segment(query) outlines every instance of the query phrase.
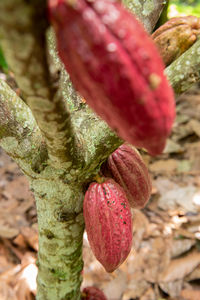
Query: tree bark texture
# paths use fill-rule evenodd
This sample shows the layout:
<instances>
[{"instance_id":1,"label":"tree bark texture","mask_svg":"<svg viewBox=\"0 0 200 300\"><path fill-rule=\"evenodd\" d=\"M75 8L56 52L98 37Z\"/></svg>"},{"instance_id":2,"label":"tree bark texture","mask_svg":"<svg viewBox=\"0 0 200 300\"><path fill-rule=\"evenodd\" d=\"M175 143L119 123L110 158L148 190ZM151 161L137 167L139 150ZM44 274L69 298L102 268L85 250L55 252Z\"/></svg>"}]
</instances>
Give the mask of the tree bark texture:
<instances>
[{"instance_id":1,"label":"tree bark texture","mask_svg":"<svg viewBox=\"0 0 200 300\"><path fill-rule=\"evenodd\" d=\"M12 70L21 92L21 99L5 82L0 79L0 144L5 150L18 164L28 178L36 200L39 230L38 279L37 300L80 300L81 271L83 267L82 254L82 243L84 224L82 209L83 198L87 187L99 170L102 163L122 142L108 127L106 123L96 116L81 97L76 93L64 68L58 57L52 30L49 26L46 14L46 1L40 0L0 0L0 42L10 69ZM191 81L191 71L195 74L196 81L199 73L199 61L196 55L190 60L190 56L199 53L200 46L198 41L193 47L184 54L184 58L177 59L166 71L173 87L178 91L183 91L189 86L182 79ZM147 30L151 32L160 14L164 2L156 0L142 1L123 0L129 9L137 13L138 17L143 21ZM188 68L186 58L191 62L193 69ZM182 64L185 68L186 75L181 75ZM180 74L176 72L180 64ZM197 68L195 64L195 58L197 62Z\"/></svg>"},{"instance_id":2,"label":"tree bark texture","mask_svg":"<svg viewBox=\"0 0 200 300\"><path fill-rule=\"evenodd\" d=\"M194 43L195 44L191 47L176 60L169 66L166 69L166 74L173 87L174 91L177 96L186 91L195 83L200 81L200 39L199 39Z\"/></svg>"},{"instance_id":3,"label":"tree bark texture","mask_svg":"<svg viewBox=\"0 0 200 300\"><path fill-rule=\"evenodd\" d=\"M37 299L42 300L50 300L59 299L76 300L80 299L81 272L83 268L82 253L82 242L84 227L84 223L82 211L83 192L81 186L73 183L70 186L61 180L53 178L48 179L39 179L31 181L31 186L34 191L36 202L38 216L39 238L39 246L38 265L39 269L38 280Z\"/></svg>"},{"instance_id":4,"label":"tree bark texture","mask_svg":"<svg viewBox=\"0 0 200 300\"><path fill-rule=\"evenodd\" d=\"M145 28L148 33L151 33L157 22L164 7L167 1L161 0L123 0L122 1L127 8L138 17L138 18L143 24Z\"/></svg>"},{"instance_id":5,"label":"tree bark texture","mask_svg":"<svg viewBox=\"0 0 200 300\"><path fill-rule=\"evenodd\" d=\"M82 256L82 242L84 226L82 207L83 198L87 185L98 171L101 164L122 142L108 127L105 122L98 118L87 106L75 92L67 74L59 60L54 43L52 34L46 31L48 26L44 1L6 0L0 2L1 44L10 69L14 72L16 81L21 90L21 99L4 81L0 80L0 144L6 151L19 165L28 178L36 200L39 232L38 275L37 299L42 300L80 299L81 272L83 267ZM61 71L61 77L57 76L58 71ZM37 4L41 4L37 10Z\"/></svg>"}]
</instances>

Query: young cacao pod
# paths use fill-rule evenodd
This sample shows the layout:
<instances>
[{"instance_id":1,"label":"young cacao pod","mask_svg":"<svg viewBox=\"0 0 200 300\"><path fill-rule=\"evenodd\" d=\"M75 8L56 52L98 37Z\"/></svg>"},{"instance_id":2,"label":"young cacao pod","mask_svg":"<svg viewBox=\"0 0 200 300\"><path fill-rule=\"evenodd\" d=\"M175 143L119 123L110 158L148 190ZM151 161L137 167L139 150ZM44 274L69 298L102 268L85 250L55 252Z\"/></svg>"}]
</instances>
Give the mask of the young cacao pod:
<instances>
[{"instance_id":1,"label":"young cacao pod","mask_svg":"<svg viewBox=\"0 0 200 300\"><path fill-rule=\"evenodd\" d=\"M124 190L129 201L130 206L134 208L140 209L144 207L150 198L152 186L151 183L151 179L148 170L139 153L135 148L126 144L123 144L110 155L107 161L104 165L102 170L104 175L108 175L112 177Z\"/></svg>"},{"instance_id":2,"label":"young cacao pod","mask_svg":"<svg viewBox=\"0 0 200 300\"><path fill-rule=\"evenodd\" d=\"M90 286L92 287L87 287L83 289L82 294L81 300L107 300L107 298L105 296L102 291L95 287Z\"/></svg>"},{"instance_id":3,"label":"young cacao pod","mask_svg":"<svg viewBox=\"0 0 200 300\"><path fill-rule=\"evenodd\" d=\"M175 60L190 47L192 46L197 39L197 36L200 35L200 18L193 16L187 16L181 17L172 18L157 29L152 35L153 40L158 48L164 62L166 66L173 62Z\"/></svg>"},{"instance_id":4,"label":"young cacao pod","mask_svg":"<svg viewBox=\"0 0 200 300\"><path fill-rule=\"evenodd\" d=\"M49 0L49 13L51 22L56 32L58 51L75 87L86 100L89 105L126 141L138 147L144 147L153 155L161 153L171 129L175 114L173 93L163 73L164 66L158 51L153 42L135 16L123 7L120 1L106 0Z\"/></svg>"},{"instance_id":5,"label":"young cacao pod","mask_svg":"<svg viewBox=\"0 0 200 300\"><path fill-rule=\"evenodd\" d=\"M107 272L113 272L126 258L131 250L132 242L132 219L130 207L124 191L113 179L107 179L102 183L91 183L85 195L83 206L83 211L87 235L92 250L97 259L104 267Z\"/></svg>"}]
</instances>

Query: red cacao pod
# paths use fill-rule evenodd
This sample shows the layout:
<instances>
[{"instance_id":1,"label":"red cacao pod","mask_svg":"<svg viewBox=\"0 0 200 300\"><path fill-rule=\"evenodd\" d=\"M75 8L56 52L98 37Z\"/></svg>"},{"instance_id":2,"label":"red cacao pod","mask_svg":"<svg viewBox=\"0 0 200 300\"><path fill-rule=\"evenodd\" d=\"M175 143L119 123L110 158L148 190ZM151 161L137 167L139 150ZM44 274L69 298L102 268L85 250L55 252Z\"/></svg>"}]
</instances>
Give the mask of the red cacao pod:
<instances>
[{"instance_id":1,"label":"red cacao pod","mask_svg":"<svg viewBox=\"0 0 200 300\"><path fill-rule=\"evenodd\" d=\"M85 195L83 206L83 211L87 235L92 250L98 261L103 265L107 272L113 272L126 258L131 250L132 240L132 219L130 207L124 191L113 179L107 179L102 183L91 183Z\"/></svg>"},{"instance_id":2,"label":"red cacao pod","mask_svg":"<svg viewBox=\"0 0 200 300\"><path fill-rule=\"evenodd\" d=\"M148 170L139 153L135 148L130 146L126 144L123 144L116 150L110 155L102 171L106 175L110 175L124 190L129 201L131 207L140 209L144 207L150 198L152 186L151 183L151 179Z\"/></svg>"},{"instance_id":3,"label":"red cacao pod","mask_svg":"<svg viewBox=\"0 0 200 300\"><path fill-rule=\"evenodd\" d=\"M90 286L92 287L87 287L83 289L82 294L82 295L81 299L84 300L107 300L107 299L103 293L102 291L95 287Z\"/></svg>"},{"instance_id":4,"label":"red cacao pod","mask_svg":"<svg viewBox=\"0 0 200 300\"><path fill-rule=\"evenodd\" d=\"M89 105L125 140L138 147L144 147L153 155L161 153L165 145L166 139L170 132L175 114L173 93L163 73L164 66L157 49L153 42L137 19L118 1L104 0L97 0L93 1L87 0L49 0L49 14L56 33L59 54L68 72L75 87L86 100Z\"/></svg>"},{"instance_id":5,"label":"red cacao pod","mask_svg":"<svg viewBox=\"0 0 200 300\"><path fill-rule=\"evenodd\" d=\"M173 18L168 21L158 28L152 35L153 40L158 48L161 55L166 66L171 63L175 60L190 47L192 46L197 39L197 36L200 35L200 18L193 16L185 16L183 17L179 17Z\"/></svg>"}]
</instances>

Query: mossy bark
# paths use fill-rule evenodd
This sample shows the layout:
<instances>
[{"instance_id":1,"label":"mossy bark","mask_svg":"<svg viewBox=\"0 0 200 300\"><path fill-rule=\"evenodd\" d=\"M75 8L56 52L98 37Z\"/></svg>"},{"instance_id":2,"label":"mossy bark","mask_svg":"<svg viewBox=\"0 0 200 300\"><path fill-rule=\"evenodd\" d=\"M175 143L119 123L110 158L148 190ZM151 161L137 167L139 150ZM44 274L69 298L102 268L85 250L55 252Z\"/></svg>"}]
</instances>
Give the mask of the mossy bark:
<instances>
[{"instance_id":1,"label":"mossy bark","mask_svg":"<svg viewBox=\"0 0 200 300\"><path fill-rule=\"evenodd\" d=\"M84 223L82 211L82 201L84 195L80 186L74 184L68 185L59 180L52 179L48 181L44 179L33 180L31 185L34 190L36 201L38 217L39 235L39 246L38 265L39 269L38 280L37 299L42 300L76 300L80 299L81 272L83 268L82 253L82 239L84 227Z\"/></svg>"},{"instance_id":2,"label":"mossy bark","mask_svg":"<svg viewBox=\"0 0 200 300\"><path fill-rule=\"evenodd\" d=\"M122 0L122 1L127 8L138 17L138 18L143 24L145 28L148 33L151 33L158 20L163 9L166 3L166 1L154 0Z\"/></svg>"},{"instance_id":3,"label":"mossy bark","mask_svg":"<svg viewBox=\"0 0 200 300\"><path fill-rule=\"evenodd\" d=\"M195 44L191 47L177 59L169 66L167 67L165 71L168 78L173 88L175 93L177 96L186 91L195 83L200 81L200 38L194 43Z\"/></svg>"},{"instance_id":4,"label":"mossy bark","mask_svg":"<svg viewBox=\"0 0 200 300\"><path fill-rule=\"evenodd\" d=\"M42 300L80 299L81 272L83 267L82 256L82 243L84 224L82 206L85 189L99 169L101 164L111 152L123 142L108 128L108 126L92 112L75 92L65 71L58 57L54 43L46 31L47 25L45 1L5 0L0 2L0 14L1 26L0 30L1 44L7 61L14 74L24 100L15 94L4 81L0 81L0 144L17 163L28 178L36 200L39 231L38 276L37 299ZM63 74L60 78L56 75L59 70ZM50 42L46 44L46 35Z\"/></svg>"},{"instance_id":5,"label":"mossy bark","mask_svg":"<svg viewBox=\"0 0 200 300\"><path fill-rule=\"evenodd\" d=\"M82 208L84 194L87 186L98 172L102 163L122 142L108 127L105 122L100 119L89 109L80 96L76 94L70 81L56 53L56 49L51 34L46 32L49 30L46 15L46 1L40 0L0 0L0 41L7 61L14 74L21 91L23 99L17 96L4 81L0 80L0 144L19 165L28 178L36 199L39 229L39 242L38 265L39 266L37 300L76 300L80 299L81 272L83 267L82 256L82 239L84 227ZM156 0L142 1L134 1L124 0L128 7L134 10L145 24L148 31L151 31L161 11L162 3ZM178 73L171 68L172 75L168 74L173 85L174 83L173 72ZM195 54L200 50L197 46ZM56 78L59 72L61 76Z\"/></svg>"}]
</instances>

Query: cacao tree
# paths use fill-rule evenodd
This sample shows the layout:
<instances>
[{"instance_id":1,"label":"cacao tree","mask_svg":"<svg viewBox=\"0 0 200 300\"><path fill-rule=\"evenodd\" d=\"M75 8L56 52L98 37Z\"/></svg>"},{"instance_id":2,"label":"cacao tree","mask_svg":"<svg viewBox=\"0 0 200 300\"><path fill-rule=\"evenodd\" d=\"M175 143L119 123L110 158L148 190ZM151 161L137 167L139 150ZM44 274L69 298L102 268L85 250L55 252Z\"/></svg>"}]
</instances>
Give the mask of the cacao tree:
<instances>
[{"instance_id":1,"label":"cacao tree","mask_svg":"<svg viewBox=\"0 0 200 300\"><path fill-rule=\"evenodd\" d=\"M13 72L16 83L20 90L19 95L0 77L0 145L17 163L28 179L36 201L39 231L38 276L37 300L58 300L65 299L76 300L80 299L81 272L83 268L82 253L82 243L84 227L83 208L83 199L88 186L94 179L102 164L114 150L118 148L123 142L108 126L104 121L100 118L86 105L85 100L75 90L57 52L54 32L50 24L47 7L47 1L41 0L0 0L0 44L9 68ZM199 80L200 60L200 41L193 41L193 45L166 68L165 72L176 96L183 93ZM164 1L155 0L141 1L124 0L124 4L140 19L148 33L151 33L164 6ZM77 2L64 0L72 5ZM81 74L81 68L73 71ZM145 42L142 47L146 47Z\"/></svg>"}]
</instances>

